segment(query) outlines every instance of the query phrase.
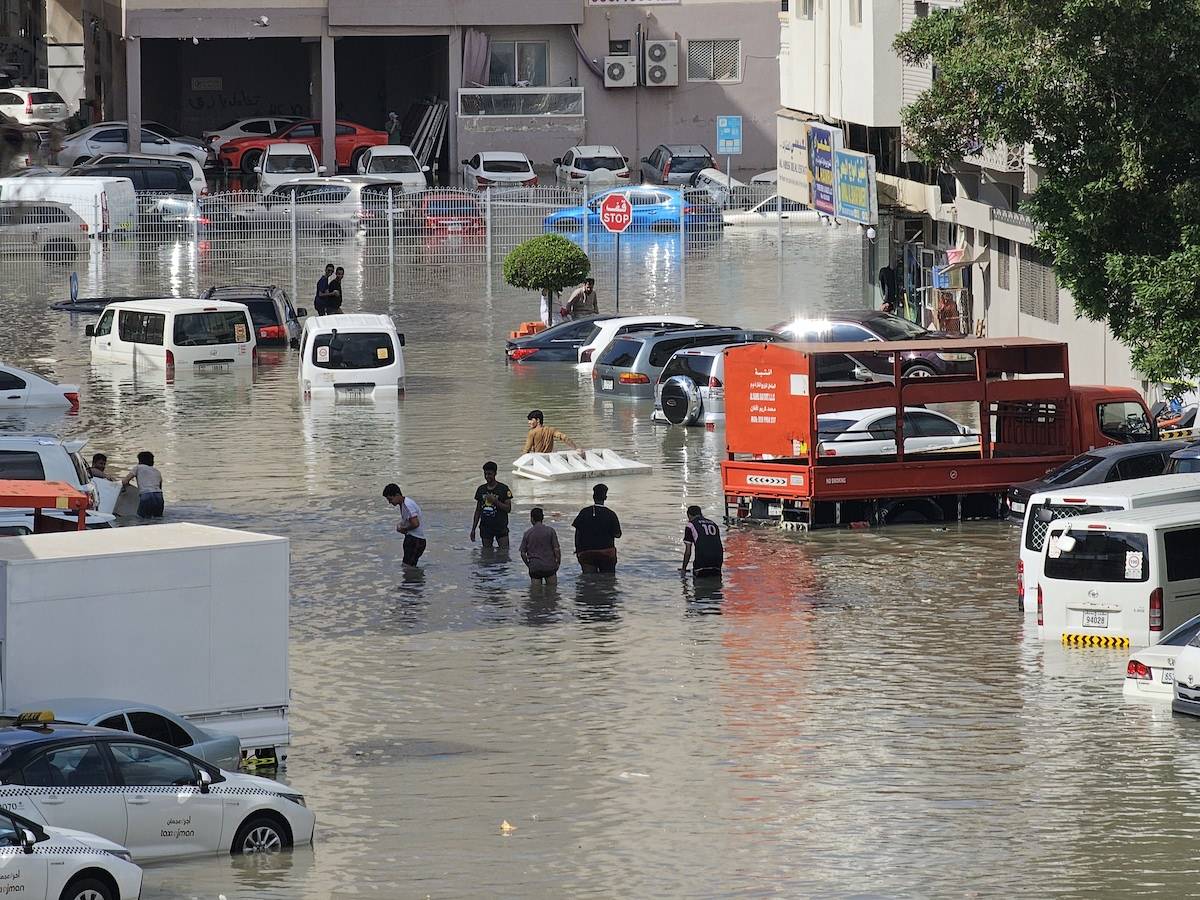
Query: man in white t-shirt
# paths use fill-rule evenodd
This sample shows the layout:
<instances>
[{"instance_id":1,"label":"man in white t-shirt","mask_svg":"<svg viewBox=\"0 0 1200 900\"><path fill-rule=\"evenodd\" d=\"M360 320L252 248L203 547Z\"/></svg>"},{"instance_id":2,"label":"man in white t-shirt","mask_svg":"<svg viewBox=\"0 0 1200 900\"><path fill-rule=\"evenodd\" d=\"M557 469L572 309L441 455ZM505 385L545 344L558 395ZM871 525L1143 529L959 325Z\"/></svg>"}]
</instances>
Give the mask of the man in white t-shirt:
<instances>
[{"instance_id":1,"label":"man in white t-shirt","mask_svg":"<svg viewBox=\"0 0 1200 900\"><path fill-rule=\"evenodd\" d=\"M389 483L383 490L383 496L391 505L400 507L401 519L395 529L404 535L403 548L403 564L408 567L416 568L419 560L426 548L427 544L421 524L421 508L412 498L406 498L397 484Z\"/></svg>"}]
</instances>

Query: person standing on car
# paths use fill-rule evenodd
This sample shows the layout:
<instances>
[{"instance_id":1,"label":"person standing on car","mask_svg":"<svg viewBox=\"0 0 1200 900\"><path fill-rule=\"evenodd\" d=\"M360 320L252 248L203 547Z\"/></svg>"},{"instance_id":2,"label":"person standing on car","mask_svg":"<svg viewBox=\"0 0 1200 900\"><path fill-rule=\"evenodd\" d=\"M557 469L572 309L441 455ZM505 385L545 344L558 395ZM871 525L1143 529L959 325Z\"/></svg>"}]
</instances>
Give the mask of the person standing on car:
<instances>
[{"instance_id":1,"label":"person standing on car","mask_svg":"<svg viewBox=\"0 0 1200 900\"><path fill-rule=\"evenodd\" d=\"M554 451L555 440L559 440L570 445L573 450L581 450L566 434L544 425L544 416L541 410L534 409L527 414L527 419L529 430L523 447L522 454L531 453L549 453Z\"/></svg>"},{"instance_id":2,"label":"person standing on car","mask_svg":"<svg viewBox=\"0 0 1200 900\"><path fill-rule=\"evenodd\" d=\"M328 308L330 292L329 285L334 276L335 267L332 263L328 263L325 267L323 276L318 280L314 300L314 306L318 316L328 315Z\"/></svg>"},{"instance_id":3,"label":"person standing on car","mask_svg":"<svg viewBox=\"0 0 1200 900\"><path fill-rule=\"evenodd\" d=\"M571 526L575 529L575 545L576 557L584 574L616 572L617 556L615 541L622 536L619 520L616 514L604 505L608 492L607 486L603 483L593 486L593 504L582 509L576 516Z\"/></svg>"},{"instance_id":4,"label":"person standing on car","mask_svg":"<svg viewBox=\"0 0 1200 900\"><path fill-rule=\"evenodd\" d=\"M410 568L416 568L419 560L425 551L427 544L421 521L421 510L418 504L410 498L406 498L398 485L390 482L383 490L383 496L391 505L400 507L401 519L395 530L404 535L403 548L403 565Z\"/></svg>"},{"instance_id":5,"label":"person standing on car","mask_svg":"<svg viewBox=\"0 0 1200 900\"><path fill-rule=\"evenodd\" d=\"M596 292L594 288L595 283L594 279L589 277L571 294L566 308L568 318L577 319L592 315L598 315L598 301Z\"/></svg>"},{"instance_id":6,"label":"person standing on car","mask_svg":"<svg viewBox=\"0 0 1200 900\"><path fill-rule=\"evenodd\" d=\"M557 572L561 564L561 550L556 530L544 523L544 511L539 507L535 507L530 512L531 527L524 532L520 546L520 555L528 570L530 579L535 582L543 582L549 586L557 583Z\"/></svg>"},{"instance_id":7,"label":"person standing on car","mask_svg":"<svg viewBox=\"0 0 1200 900\"><path fill-rule=\"evenodd\" d=\"M137 514L140 518L162 518L164 511L163 480L160 471L154 467L155 458L152 452L142 451L137 454L137 463L122 480L122 486L128 485L132 481L136 481L139 495Z\"/></svg>"},{"instance_id":8,"label":"person standing on car","mask_svg":"<svg viewBox=\"0 0 1200 900\"><path fill-rule=\"evenodd\" d=\"M694 553L693 574L696 578L720 577L723 564L723 547L719 526L714 522L704 517L700 506L692 505L687 508L687 522L683 533L684 555L680 570L681 574L686 574L689 563L693 561Z\"/></svg>"},{"instance_id":9,"label":"person standing on car","mask_svg":"<svg viewBox=\"0 0 1200 900\"><path fill-rule=\"evenodd\" d=\"M475 509L470 536L471 541L475 542L477 531L480 536L484 547L490 548L494 540L497 549L507 550L509 546L509 529L508 516L511 511L513 495L509 487L496 479L498 468L496 462L488 461L483 466L484 483L478 487L475 493Z\"/></svg>"}]
</instances>

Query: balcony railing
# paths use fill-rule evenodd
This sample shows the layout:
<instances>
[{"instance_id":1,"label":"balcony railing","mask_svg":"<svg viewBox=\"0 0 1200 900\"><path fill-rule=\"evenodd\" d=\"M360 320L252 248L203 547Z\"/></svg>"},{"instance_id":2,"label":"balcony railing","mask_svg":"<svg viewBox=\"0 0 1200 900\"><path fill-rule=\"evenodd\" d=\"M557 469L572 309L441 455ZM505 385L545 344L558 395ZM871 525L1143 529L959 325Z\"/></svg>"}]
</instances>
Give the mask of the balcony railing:
<instances>
[{"instance_id":1,"label":"balcony railing","mask_svg":"<svg viewBox=\"0 0 1200 900\"><path fill-rule=\"evenodd\" d=\"M584 113L584 90L580 87L489 87L459 89L459 116L514 117L582 117Z\"/></svg>"},{"instance_id":2,"label":"balcony railing","mask_svg":"<svg viewBox=\"0 0 1200 900\"><path fill-rule=\"evenodd\" d=\"M993 208L992 217L995 221L1010 225L1027 228L1034 230L1036 229L1033 219L1024 213L996 208Z\"/></svg>"},{"instance_id":3,"label":"balcony railing","mask_svg":"<svg viewBox=\"0 0 1200 900\"><path fill-rule=\"evenodd\" d=\"M1000 143L994 146L984 148L974 154L965 157L963 161L1000 172L1023 172L1026 164L1024 145L1009 145L1005 143Z\"/></svg>"}]
</instances>

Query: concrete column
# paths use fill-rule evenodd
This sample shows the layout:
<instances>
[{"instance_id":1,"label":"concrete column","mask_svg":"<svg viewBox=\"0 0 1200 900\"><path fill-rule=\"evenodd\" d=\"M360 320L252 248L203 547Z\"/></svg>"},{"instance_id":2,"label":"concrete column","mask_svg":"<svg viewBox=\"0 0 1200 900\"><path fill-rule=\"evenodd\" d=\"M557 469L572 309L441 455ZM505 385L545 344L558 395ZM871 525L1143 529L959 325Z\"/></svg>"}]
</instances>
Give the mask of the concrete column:
<instances>
[{"instance_id":1,"label":"concrete column","mask_svg":"<svg viewBox=\"0 0 1200 900\"><path fill-rule=\"evenodd\" d=\"M76 112L85 94L84 65L84 43L81 0L47 0L46 6L47 60L48 73L47 86L64 97L72 113Z\"/></svg>"},{"instance_id":2,"label":"concrete column","mask_svg":"<svg viewBox=\"0 0 1200 900\"><path fill-rule=\"evenodd\" d=\"M127 119L129 135L129 153L141 153L140 135L142 120L142 87L140 47L140 38L129 36L125 38L126 58Z\"/></svg>"},{"instance_id":3,"label":"concrete column","mask_svg":"<svg viewBox=\"0 0 1200 900\"><path fill-rule=\"evenodd\" d=\"M321 36L321 100L320 109L321 131L321 163L327 167L328 174L333 175L337 173L337 165L335 148L336 126L336 94L334 40L332 36L326 33Z\"/></svg>"},{"instance_id":4,"label":"concrete column","mask_svg":"<svg viewBox=\"0 0 1200 900\"><path fill-rule=\"evenodd\" d=\"M458 91L462 84L463 44L463 30L461 26L451 26L448 38L448 90L447 143L448 167L446 174L446 184L454 183L454 173L458 171L459 158L458 153L459 140ZM431 159L431 164L436 171L437 161Z\"/></svg>"}]
</instances>

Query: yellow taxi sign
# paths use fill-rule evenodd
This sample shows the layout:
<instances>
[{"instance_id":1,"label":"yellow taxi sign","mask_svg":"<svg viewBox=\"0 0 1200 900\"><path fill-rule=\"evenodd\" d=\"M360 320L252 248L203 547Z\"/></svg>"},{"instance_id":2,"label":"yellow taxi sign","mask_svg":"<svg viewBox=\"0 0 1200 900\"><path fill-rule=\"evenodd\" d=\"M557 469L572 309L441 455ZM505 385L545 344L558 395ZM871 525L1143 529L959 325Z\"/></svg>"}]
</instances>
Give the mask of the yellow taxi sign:
<instances>
[{"instance_id":1,"label":"yellow taxi sign","mask_svg":"<svg viewBox=\"0 0 1200 900\"><path fill-rule=\"evenodd\" d=\"M39 725L53 722L55 718L53 711L46 710L21 712L16 718L15 724L20 725L29 725L34 724Z\"/></svg>"}]
</instances>

